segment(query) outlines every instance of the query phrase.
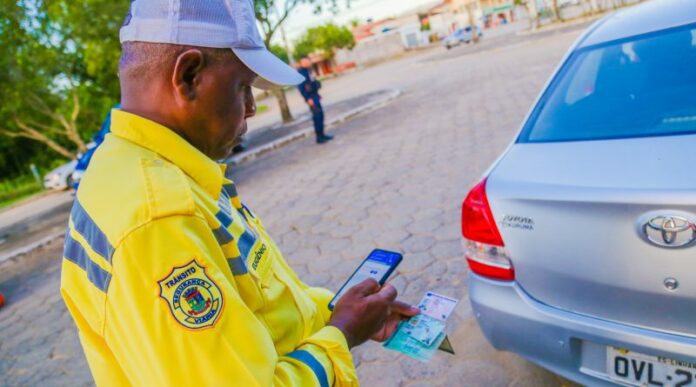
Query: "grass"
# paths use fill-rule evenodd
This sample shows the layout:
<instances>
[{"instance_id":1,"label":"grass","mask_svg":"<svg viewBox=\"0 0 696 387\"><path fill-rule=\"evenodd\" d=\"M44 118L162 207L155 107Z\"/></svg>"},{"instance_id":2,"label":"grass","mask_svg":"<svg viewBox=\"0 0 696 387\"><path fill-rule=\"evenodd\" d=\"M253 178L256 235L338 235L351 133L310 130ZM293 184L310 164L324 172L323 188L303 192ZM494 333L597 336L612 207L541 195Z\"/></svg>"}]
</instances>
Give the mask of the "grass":
<instances>
[{"instance_id":1,"label":"grass","mask_svg":"<svg viewBox=\"0 0 696 387\"><path fill-rule=\"evenodd\" d=\"M269 110L269 106L264 104L259 104L258 106L257 104L257 109L256 114L261 114Z\"/></svg>"},{"instance_id":2,"label":"grass","mask_svg":"<svg viewBox=\"0 0 696 387\"><path fill-rule=\"evenodd\" d=\"M32 196L34 196L42 192L43 190L42 186L34 180L32 176L23 176L9 180L0 181L0 208L3 208L20 201Z\"/></svg>"}]
</instances>

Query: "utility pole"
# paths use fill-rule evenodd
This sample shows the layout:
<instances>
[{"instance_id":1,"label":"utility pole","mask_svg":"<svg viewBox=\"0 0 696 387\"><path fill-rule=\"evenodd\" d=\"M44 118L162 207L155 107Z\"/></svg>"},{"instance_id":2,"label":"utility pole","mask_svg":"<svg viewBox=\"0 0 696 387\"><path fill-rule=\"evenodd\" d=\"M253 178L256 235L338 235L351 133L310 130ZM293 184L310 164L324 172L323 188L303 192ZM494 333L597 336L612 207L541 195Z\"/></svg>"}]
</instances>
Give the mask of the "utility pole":
<instances>
[{"instance_id":1,"label":"utility pole","mask_svg":"<svg viewBox=\"0 0 696 387\"><path fill-rule=\"evenodd\" d=\"M593 15L599 13L600 11L597 1L598 0L586 0L590 10L589 13Z\"/></svg>"},{"instance_id":2,"label":"utility pole","mask_svg":"<svg viewBox=\"0 0 696 387\"><path fill-rule=\"evenodd\" d=\"M536 30L539 26L540 23L536 0L527 0L526 5L530 22L530 29L532 30Z\"/></svg>"},{"instance_id":3,"label":"utility pole","mask_svg":"<svg viewBox=\"0 0 696 387\"><path fill-rule=\"evenodd\" d=\"M472 34L472 42L475 44L479 42L478 29L478 24L474 15L474 9L480 10L480 0L469 0L466 4L466 8L468 16L468 22L471 28Z\"/></svg>"}]
</instances>

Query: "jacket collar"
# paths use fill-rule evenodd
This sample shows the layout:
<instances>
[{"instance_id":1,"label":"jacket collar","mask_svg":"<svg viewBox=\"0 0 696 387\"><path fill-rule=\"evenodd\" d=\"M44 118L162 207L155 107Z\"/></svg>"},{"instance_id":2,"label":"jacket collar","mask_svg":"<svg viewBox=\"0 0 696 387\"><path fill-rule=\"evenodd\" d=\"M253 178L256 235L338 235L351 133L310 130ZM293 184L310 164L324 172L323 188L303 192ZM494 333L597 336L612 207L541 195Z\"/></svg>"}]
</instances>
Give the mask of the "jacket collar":
<instances>
[{"instance_id":1,"label":"jacket collar","mask_svg":"<svg viewBox=\"0 0 696 387\"><path fill-rule=\"evenodd\" d=\"M173 131L164 126L140 116L117 109L113 109L111 113L111 132L116 136L127 140L154 152L176 165L208 192L212 197L217 198L221 192L226 165L217 163L201 152Z\"/></svg>"}]
</instances>

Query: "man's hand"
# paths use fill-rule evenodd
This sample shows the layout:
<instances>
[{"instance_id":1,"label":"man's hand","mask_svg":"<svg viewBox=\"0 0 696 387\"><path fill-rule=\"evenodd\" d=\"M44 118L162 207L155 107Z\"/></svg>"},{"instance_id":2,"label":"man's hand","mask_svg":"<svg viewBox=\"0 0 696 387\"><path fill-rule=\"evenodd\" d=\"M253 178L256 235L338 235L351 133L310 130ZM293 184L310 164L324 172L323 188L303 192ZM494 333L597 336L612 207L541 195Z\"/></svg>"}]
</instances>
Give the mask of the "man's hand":
<instances>
[{"instance_id":1,"label":"man's hand","mask_svg":"<svg viewBox=\"0 0 696 387\"><path fill-rule=\"evenodd\" d=\"M401 321L414 316L420 313L419 309L403 302L399 301L394 301L391 305L390 310L390 314L382 328L373 335L370 339L380 342L386 341L394 332Z\"/></svg>"},{"instance_id":2,"label":"man's hand","mask_svg":"<svg viewBox=\"0 0 696 387\"><path fill-rule=\"evenodd\" d=\"M348 290L344 296L340 298L335 307L328 325L334 326L343 332L350 348L359 345L371 338L378 340L388 338L402 317L414 315L418 313L417 309L396 301L397 291L392 285L388 284L381 287L375 279L367 279Z\"/></svg>"},{"instance_id":3,"label":"man's hand","mask_svg":"<svg viewBox=\"0 0 696 387\"><path fill-rule=\"evenodd\" d=\"M306 101L310 108L313 109L315 106L314 100L310 98L311 99L307 99Z\"/></svg>"}]
</instances>

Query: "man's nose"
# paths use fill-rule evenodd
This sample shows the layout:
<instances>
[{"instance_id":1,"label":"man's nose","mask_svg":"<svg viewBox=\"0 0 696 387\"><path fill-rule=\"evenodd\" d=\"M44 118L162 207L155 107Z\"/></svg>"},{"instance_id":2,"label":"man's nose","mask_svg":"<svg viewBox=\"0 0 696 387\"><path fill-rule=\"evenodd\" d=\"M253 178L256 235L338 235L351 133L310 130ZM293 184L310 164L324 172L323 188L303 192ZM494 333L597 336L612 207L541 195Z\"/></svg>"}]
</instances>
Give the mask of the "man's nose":
<instances>
[{"instance_id":1,"label":"man's nose","mask_svg":"<svg viewBox=\"0 0 696 387\"><path fill-rule=\"evenodd\" d=\"M250 103L247 103L247 107L245 110L245 118L250 118L255 116L257 111L257 106L254 99L252 98Z\"/></svg>"}]
</instances>

